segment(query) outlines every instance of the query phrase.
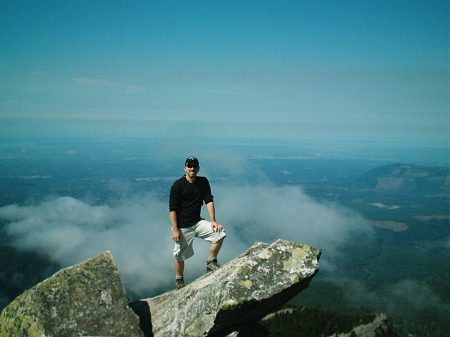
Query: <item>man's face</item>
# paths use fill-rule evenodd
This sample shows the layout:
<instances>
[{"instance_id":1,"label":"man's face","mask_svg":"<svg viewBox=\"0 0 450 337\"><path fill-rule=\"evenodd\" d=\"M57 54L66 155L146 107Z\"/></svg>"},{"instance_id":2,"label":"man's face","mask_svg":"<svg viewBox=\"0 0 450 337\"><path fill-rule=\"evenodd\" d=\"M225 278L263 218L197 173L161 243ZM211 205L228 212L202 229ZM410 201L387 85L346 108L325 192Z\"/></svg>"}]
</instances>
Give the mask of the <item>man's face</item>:
<instances>
[{"instance_id":1,"label":"man's face","mask_svg":"<svg viewBox=\"0 0 450 337\"><path fill-rule=\"evenodd\" d=\"M200 167L199 166L187 165L189 166L184 166L186 173L190 178L195 178L200 169Z\"/></svg>"}]
</instances>

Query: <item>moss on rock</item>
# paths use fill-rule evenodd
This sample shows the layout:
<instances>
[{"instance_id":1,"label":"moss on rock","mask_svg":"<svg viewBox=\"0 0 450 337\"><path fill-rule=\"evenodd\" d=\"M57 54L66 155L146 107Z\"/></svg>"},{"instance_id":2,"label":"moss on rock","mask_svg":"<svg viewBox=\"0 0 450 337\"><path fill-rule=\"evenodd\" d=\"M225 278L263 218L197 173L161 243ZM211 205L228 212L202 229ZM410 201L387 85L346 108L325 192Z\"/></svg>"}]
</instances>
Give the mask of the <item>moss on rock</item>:
<instances>
[{"instance_id":1,"label":"moss on rock","mask_svg":"<svg viewBox=\"0 0 450 337\"><path fill-rule=\"evenodd\" d=\"M18 297L5 308L0 315L0 336L53 336L66 337L80 335L143 336L139 326L139 319L128 306L128 301L120 278L120 274L110 252L106 252L80 264L63 269L34 287L26 291Z\"/></svg>"}]
</instances>

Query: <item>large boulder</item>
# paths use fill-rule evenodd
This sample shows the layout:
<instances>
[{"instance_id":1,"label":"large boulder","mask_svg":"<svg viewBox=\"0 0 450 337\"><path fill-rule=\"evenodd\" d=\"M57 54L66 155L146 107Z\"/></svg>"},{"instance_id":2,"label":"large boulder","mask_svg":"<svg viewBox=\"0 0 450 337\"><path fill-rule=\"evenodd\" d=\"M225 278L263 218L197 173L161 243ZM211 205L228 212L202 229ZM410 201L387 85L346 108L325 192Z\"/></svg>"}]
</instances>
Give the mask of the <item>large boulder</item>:
<instances>
[{"instance_id":1,"label":"large boulder","mask_svg":"<svg viewBox=\"0 0 450 337\"><path fill-rule=\"evenodd\" d=\"M279 240L271 245L263 243L256 243L249 250L216 271L205 275L180 290L174 290L155 297L142 300L149 304L153 334L156 337L182 336L186 337L211 336L224 336L252 323L257 322L266 315L280 307L308 286L310 281L318 271L321 250L310 246L283 240Z\"/></svg>"},{"instance_id":2,"label":"large boulder","mask_svg":"<svg viewBox=\"0 0 450 337\"><path fill-rule=\"evenodd\" d=\"M22 294L9 304L0 314L0 336L37 336L41 337L50 336L66 337L87 335L96 336L144 336L142 331L139 327L139 318L128 306L128 302L118 269L110 252L106 252L79 264L62 270Z\"/></svg>"}]
</instances>

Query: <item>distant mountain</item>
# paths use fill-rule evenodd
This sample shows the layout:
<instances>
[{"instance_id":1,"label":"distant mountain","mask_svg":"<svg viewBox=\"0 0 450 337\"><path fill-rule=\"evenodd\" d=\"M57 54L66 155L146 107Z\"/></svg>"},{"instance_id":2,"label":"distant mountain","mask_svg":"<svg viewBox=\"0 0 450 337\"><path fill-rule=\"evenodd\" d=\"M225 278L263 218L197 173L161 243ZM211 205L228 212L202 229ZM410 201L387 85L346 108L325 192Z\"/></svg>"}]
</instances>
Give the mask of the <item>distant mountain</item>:
<instances>
[{"instance_id":1,"label":"distant mountain","mask_svg":"<svg viewBox=\"0 0 450 337\"><path fill-rule=\"evenodd\" d=\"M427 167L408 164L395 164L391 165L387 165L376 168L362 175L358 180L357 184L360 188L378 193L412 193L432 197L441 197L450 198L450 169L446 168Z\"/></svg>"}]
</instances>

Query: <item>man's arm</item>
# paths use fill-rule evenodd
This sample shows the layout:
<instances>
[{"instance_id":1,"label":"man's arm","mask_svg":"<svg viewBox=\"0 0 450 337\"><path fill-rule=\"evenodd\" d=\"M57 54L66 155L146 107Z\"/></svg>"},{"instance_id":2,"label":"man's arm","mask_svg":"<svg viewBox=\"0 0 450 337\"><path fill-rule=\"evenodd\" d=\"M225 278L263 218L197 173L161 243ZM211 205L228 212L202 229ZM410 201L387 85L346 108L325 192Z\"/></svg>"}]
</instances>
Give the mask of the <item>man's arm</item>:
<instances>
[{"instance_id":1,"label":"man's arm","mask_svg":"<svg viewBox=\"0 0 450 337\"><path fill-rule=\"evenodd\" d=\"M172 237L175 242L178 242L180 237L179 228L178 230L177 223L177 216L176 211L170 211L170 213L169 213L172 230Z\"/></svg>"},{"instance_id":2,"label":"man's arm","mask_svg":"<svg viewBox=\"0 0 450 337\"><path fill-rule=\"evenodd\" d=\"M172 233L172 237L175 242L178 242L180 238L180 232L178 228L178 224L177 211L179 211L181 202L180 198L181 196L181 191L180 180L177 180L172 186L170 190L169 201L169 214L171 225Z\"/></svg>"},{"instance_id":3,"label":"man's arm","mask_svg":"<svg viewBox=\"0 0 450 337\"><path fill-rule=\"evenodd\" d=\"M216 221L215 216L215 209L214 202L212 201L206 204L207 209L210 219L211 225L214 231L222 231L223 229L222 225L221 225Z\"/></svg>"}]
</instances>

